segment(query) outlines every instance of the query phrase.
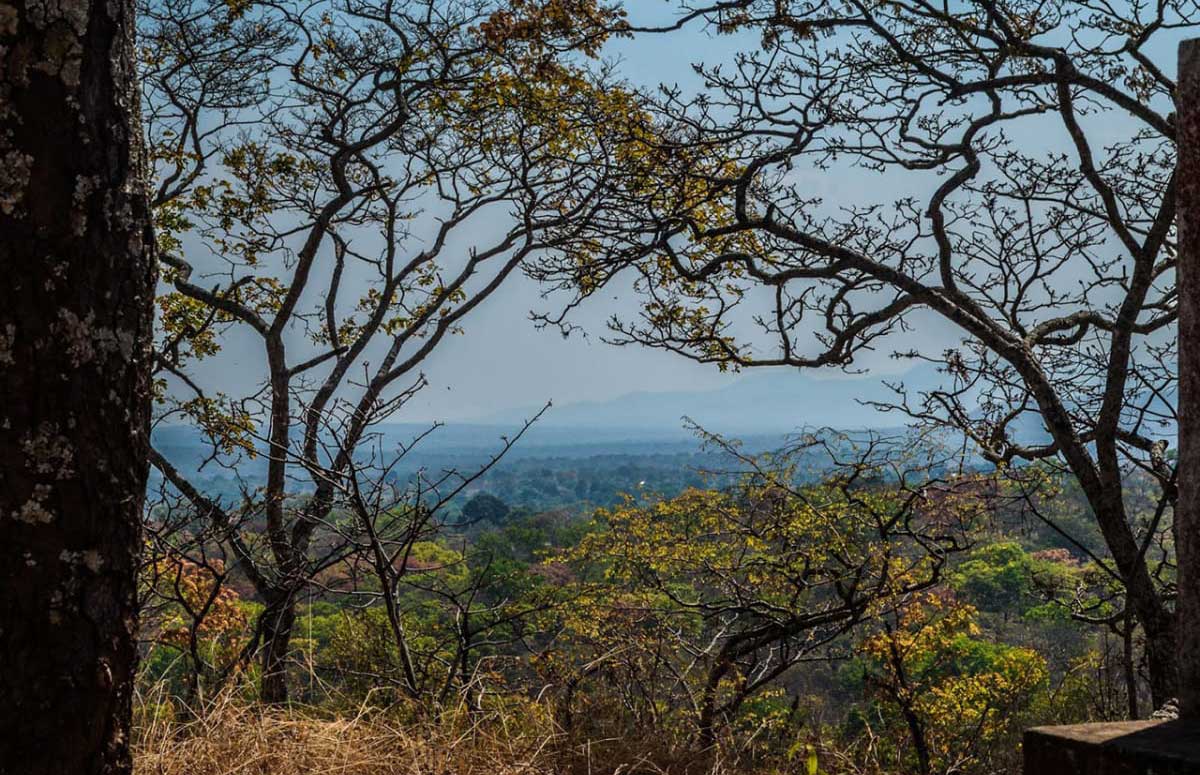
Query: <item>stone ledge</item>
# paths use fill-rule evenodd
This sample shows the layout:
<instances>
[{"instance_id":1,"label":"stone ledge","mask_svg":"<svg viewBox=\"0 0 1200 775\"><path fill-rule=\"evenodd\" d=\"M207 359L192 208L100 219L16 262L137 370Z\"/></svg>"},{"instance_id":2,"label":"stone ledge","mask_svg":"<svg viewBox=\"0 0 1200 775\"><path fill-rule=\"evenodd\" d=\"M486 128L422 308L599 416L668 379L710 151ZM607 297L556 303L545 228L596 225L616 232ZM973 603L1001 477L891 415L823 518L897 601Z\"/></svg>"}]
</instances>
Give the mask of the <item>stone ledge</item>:
<instances>
[{"instance_id":1,"label":"stone ledge","mask_svg":"<svg viewBox=\"0 0 1200 775\"><path fill-rule=\"evenodd\" d=\"M1024 736L1024 775L1200 775L1200 721L1160 721L1150 720L1039 727L1027 730Z\"/></svg>"}]
</instances>

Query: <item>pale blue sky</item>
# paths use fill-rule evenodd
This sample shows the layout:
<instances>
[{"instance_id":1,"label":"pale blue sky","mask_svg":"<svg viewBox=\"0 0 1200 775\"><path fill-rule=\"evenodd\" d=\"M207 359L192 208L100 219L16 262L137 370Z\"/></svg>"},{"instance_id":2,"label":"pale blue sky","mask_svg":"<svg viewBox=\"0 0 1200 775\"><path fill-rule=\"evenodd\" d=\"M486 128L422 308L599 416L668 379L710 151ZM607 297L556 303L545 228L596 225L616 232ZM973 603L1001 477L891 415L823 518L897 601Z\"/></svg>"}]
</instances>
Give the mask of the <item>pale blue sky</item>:
<instances>
[{"instance_id":1,"label":"pale blue sky","mask_svg":"<svg viewBox=\"0 0 1200 775\"><path fill-rule=\"evenodd\" d=\"M536 286L520 277L500 290L465 321L465 334L445 340L422 367L432 385L412 401L397 421L458 420L479 419L506 409L538 405L552 399L557 405L607 399L635 391L714 390L738 378L667 353L632 347L616 348L599 342L608 314L633 311L637 301L608 294L585 307L573 320L594 335L588 340L575 336L565 340L555 331L537 331L528 318L528 311L554 305L539 298ZM694 85L693 61L727 61L743 46L758 46L757 37L712 36L697 25L673 34L617 41L605 50L605 57L618 63L620 72L637 85L652 86L661 82ZM813 175L804 184L814 193L836 203L887 202L909 193L925 195L930 182L909 178L881 180L866 173ZM229 341L223 363L221 380L257 380L255 365L262 362L258 343ZM894 345L903 349L915 345L935 352L955 342L958 337L933 315L919 315L917 333ZM636 23L663 23L679 4L659 0L633 0L629 7ZM908 366L889 357L893 347L884 346L858 363L880 375L895 376ZM1110 119L1105 130L1120 135L1129 129L1122 121ZM1054 144L1045 134L1028 138L1032 142Z\"/></svg>"},{"instance_id":2,"label":"pale blue sky","mask_svg":"<svg viewBox=\"0 0 1200 775\"><path fill-rule=\"evenodd\" d=\"M529 309L546 309L533 284L522 278L497 292L466 324L466 334L440 347L424 368L432 385L409 404L405 420L455 420L484 418L502 409L527 407L553 400L556 405L613 398L634 391L713 390L739 379L736 374L720 372L715 366L696 364L673 354L636 347L613 347L599 341L608 314L633 310L636 302L609 294L588 304L574 320L591 334L586 340L578 335L565 340L555 331L538 331L528 319ZM742 46L758 44L744 36L713 36L696 25L670 35L617 40L605 48L605 58L617 62L620 74L637 84L652 88L661 83L695 87L698 83L691 64L697 61L728 61ZM664 24L670 21L678 4L656 0L636 0L630 4L631 20L638 24ZM834 199L853 194L831 176L814 182L817 190ZM880 373L894 374L908 367L881 354L870 360Z\"/></svg>"}]
</instances>

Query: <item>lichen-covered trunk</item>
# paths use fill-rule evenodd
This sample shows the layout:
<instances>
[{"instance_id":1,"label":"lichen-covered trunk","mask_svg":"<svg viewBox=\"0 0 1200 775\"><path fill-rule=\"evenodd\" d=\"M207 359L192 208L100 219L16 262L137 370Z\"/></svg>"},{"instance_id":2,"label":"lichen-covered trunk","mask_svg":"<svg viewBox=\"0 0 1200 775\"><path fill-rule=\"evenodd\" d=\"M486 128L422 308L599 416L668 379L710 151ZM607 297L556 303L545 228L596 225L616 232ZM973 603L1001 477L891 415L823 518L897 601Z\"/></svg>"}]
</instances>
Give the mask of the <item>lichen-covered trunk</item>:
<instances>
[{"instance_id":1,"label":"lichen-covered trunk","mask_svg":"<svg viewBox=\"0 0 1200 775\"><path fill-rule=\"evenodd\" d=\"M1178 594L1176 608L1179 617L1177 647L1180 680L1179 695L1181 716L1200 719L1200 262L1200 85L1200 39L1182 42L1179 51L1179 72L1177 96L1178 154L1177 187L1179 326L1179 450L1177 474L1179 492L1175 518L1175 532L1178 566Z\"/></svg>"},{"instance_id":2,"label":"lichen-covered trunk","mask_svg":"<svg viewBox=\"0 0 1200 775\"><path fill-rule=\"evenodd\" d=\"M154 273L148 209L145 196L134 62L132 3L127 0L0 0L0 719L0 774L71 775L130 772L129 732L132 680L136 659L136 577L140 544L139 527L148 460L149 369Z\"/></svg>"}]
</instances>

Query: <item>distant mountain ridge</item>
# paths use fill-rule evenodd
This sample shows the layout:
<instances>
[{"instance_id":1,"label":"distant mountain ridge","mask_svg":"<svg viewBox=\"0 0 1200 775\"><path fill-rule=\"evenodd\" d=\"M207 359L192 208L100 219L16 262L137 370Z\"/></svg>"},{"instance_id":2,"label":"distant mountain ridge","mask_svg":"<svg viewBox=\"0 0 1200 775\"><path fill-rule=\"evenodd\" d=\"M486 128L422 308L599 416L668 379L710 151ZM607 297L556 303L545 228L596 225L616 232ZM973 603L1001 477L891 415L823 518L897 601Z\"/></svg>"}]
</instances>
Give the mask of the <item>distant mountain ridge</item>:
<instances>
[{"instance_id":1,"label":"distant mountain ridge","mask_svg":"<svg viewBox=\"0 0 1200 775\"><path fill-rule=\"evenodd\" d=\"M552 407L538 424L548 427L606 430L625 429L641 432L680 430L685 416L708 430L732 435L785 434L807 427L830 427L846 430L903 426L904 418L877 410L868 403L894 401L896 394L883 383L903 382L911 392L936 386L939 376L932 366L919 366L902 375L883 377L871 374L822 378L797 370L771 369L746 374L733 384L710 391L635 392L607 400L573 403ZM504 410L477 420L482 425L514 425L537 413L536 408Z\"/></svg>"},{"instance_id":2,"label":"distant mountain ridge","mask_svg":"<svg viewBox=\"0 0 1200 775\"><path fill-rule=\"evenodd\" d=\"M899 377L864 375L820 379L803 372L778 369L751 373L722 388L708 390L631 393L604 401L580 402L551 407L508 454L507 460L539 458L593 458L603 456L640 456L649 459L663 456L696 454L701 442L685 424L685 416L706 430L742 440L749 452L778 448L790 436L802 430L828 427L842 431L899 429L906 423L903 416L879 411L866 402L894 400L896 394L882 382L903 382L910 392L935 386L938 374L931 367L915 369ZM451 421L425 437L408 455L404 467L468 467L481 464L503 447L504 437L513 438L539 408L504 410L474 421ZM154 430L154 443L167 458L183 469L195 471L209 457L210 448L196 428L185 426L162 426ZM429 429L432 422L400 422L375 426L383 449L400 450ZM265 476L266 458L261 455L238 464L240 474L254 480ZM215 466L205 475L224 476L222 468Z\"/></svg>"}]
</instances>

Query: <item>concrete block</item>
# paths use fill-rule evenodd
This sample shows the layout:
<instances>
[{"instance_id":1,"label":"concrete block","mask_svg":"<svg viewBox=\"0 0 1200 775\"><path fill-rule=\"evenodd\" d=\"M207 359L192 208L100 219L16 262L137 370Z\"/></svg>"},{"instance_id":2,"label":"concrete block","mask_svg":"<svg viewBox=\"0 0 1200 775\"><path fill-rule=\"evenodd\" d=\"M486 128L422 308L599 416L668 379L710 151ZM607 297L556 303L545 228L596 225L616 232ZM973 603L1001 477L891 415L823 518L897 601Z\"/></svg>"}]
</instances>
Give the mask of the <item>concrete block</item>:
<instances>
[{"instance_id":1,"label":"concrete block","mask_svg":"<svg viewBox=\"0 0 1200 775\"><path fill-rule=\"evenodd\" d=\"M1200 775L1200 722L1172 720L1168 721L1148 720L1040 727L1027 730L1024 736L1024 775Z\"/></svg>"}]
</instances>

